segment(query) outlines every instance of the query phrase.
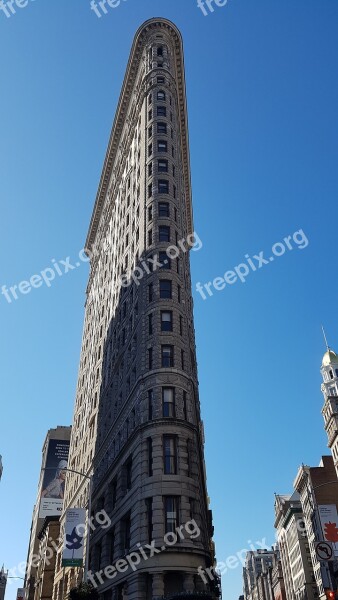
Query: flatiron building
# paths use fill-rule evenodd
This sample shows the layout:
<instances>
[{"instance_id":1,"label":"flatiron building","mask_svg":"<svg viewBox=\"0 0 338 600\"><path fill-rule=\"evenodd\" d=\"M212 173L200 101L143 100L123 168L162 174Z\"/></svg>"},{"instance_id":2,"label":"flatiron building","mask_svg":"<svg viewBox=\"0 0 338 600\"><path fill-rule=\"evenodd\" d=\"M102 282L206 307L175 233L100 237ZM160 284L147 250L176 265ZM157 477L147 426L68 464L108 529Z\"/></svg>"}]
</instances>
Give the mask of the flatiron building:
<instances>
[{"instance_id":1,"label":"flatiron building","mask_svg":"<svg viewBox=\"0 0 338 600\"><path fill-rule=\"evenodd\" d=\"M92 508L93 525L89 548L89 573L104 600L174 598L179 594L205 593L208 598L218 597L217 579L209 571L202 579L197 569L212 569L214 563L213 526L206 485L203 426L200 416L189 256L189 250L196 245L193 223L186 94L182 38L176 26L166 19L155 18L143 23L135 36L105 158L85 249L90 260L90 272L86 296L84 328L70 454L70 468L93 477ZM85 506L88 499L88 480L80 475L68 473L64 507ZM62 591L78 581L79 572L67 568L63 582L60 555L54 600L62 599ZM137 567L118 570L109 578L105 569L141 549L143 553ZM110 521L109 527L95 527L95 516L104 510Z\"/></svg>"}]
</instances>

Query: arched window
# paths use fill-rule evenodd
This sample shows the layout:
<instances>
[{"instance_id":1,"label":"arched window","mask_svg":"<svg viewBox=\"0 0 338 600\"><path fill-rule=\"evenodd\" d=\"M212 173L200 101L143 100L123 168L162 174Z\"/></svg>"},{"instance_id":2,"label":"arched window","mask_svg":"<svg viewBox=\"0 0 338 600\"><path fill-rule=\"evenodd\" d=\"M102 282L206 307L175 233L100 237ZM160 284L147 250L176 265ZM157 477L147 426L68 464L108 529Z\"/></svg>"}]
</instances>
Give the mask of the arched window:
<instances>
[{"instance_id":1,"label":"arched window","mask_svg":"<svg viewBox=\"0 0 338 600\"><path fill-rule=\"evenodd\" d=\"M165 101L166 97L165 92L162 90L161 90L157 92L157 100L161 101Z\"/></svg>"},{"instance_id":2,"label":"arched window","mask_svg":"<svg viewBox=\"0 0 338 600\"><path fill-rule=\"evenodd\" d=\"M333 379L333 373L331 369L329 372L329 374L331 379Z\"/></svg>"}]
</instances>

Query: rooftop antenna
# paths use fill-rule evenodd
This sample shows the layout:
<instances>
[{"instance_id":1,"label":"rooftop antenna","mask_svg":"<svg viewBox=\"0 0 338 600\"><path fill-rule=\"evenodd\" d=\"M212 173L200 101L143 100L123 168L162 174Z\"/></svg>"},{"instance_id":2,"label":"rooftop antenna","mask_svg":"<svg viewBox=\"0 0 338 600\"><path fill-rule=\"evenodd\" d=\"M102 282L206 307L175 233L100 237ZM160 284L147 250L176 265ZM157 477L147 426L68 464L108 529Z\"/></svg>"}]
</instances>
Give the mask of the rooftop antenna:
<instances>
[{"instance_id":1,"label":"rooftop antenna","mask_svg":"<svg viewBox=\"0 0 338 600\"><path fill-rule=\"evenodd\" d=\"M326 334L324 328L322 324L321 328L322 326L322 331L325 343L327 350L328 351L330 350L327 340Z\"/></svg>"}]
</instances>

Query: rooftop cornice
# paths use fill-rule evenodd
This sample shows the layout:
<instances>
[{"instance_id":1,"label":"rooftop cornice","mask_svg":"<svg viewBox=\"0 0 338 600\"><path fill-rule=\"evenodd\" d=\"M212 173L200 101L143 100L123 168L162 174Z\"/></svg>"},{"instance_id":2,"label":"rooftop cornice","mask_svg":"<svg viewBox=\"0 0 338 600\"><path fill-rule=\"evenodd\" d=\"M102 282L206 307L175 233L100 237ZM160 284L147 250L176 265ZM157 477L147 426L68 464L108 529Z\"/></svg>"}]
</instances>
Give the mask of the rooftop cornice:
<instances>
[{"instance_id":1,"label":"rooftop cornice","mask_svg":"<svg viewBox=\"0 0 338 600\"><path fill-rule=\"evenodd\" d=\"M86 241L85 248L89 256L95 240L104 207L105 200L112 174L114 163L119 151L122 133L132 98L132 92L135 86L140 62L145 45L152 30L167 31L172 37L175 49L175 65L178 99L178 116L180 127L185 198L187 210L187 218L188 234L193 232L193 220L191 190L190 163L188 126L183 48L182 36L175 24L164 18L153 18L143 23L136 33L131 50L119 100L107 149L97 194Z\"/></svg>"}]
</instances>

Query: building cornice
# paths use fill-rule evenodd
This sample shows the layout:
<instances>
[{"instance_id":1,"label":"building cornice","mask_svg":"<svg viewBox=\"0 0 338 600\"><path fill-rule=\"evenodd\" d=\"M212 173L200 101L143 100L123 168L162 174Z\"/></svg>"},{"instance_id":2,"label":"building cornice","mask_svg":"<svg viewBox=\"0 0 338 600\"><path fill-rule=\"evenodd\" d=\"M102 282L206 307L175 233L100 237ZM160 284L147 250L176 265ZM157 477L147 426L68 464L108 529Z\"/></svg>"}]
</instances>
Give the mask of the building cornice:
<instances>
[{"instance_id":1,"label":"building cornice","mask_svg":"<svg viewBox=\"0 0 338 600\"><path fill-rule=\"evenodd\" d=\"M193 232L193 222L190 173L190 160L186 100L186 94L182 37L177 27L169 20L162 18L154 18L147 21L140 27L135 36L132 47L111 133L107 149L95 203L87 236L85 247L87 254L90 255L94 244L103 212L106 198L114 167L119 152L123 129L126 121L132 100L132 94L136 81L143 52L151 32L157 30L166 30L171 36L175 50L175 66L178 100L178 112L180 124L180 128L185 197L187 217L187 224L188 234Z\"/></svg>"}]
</instances>

